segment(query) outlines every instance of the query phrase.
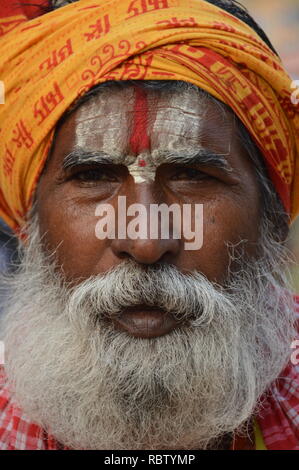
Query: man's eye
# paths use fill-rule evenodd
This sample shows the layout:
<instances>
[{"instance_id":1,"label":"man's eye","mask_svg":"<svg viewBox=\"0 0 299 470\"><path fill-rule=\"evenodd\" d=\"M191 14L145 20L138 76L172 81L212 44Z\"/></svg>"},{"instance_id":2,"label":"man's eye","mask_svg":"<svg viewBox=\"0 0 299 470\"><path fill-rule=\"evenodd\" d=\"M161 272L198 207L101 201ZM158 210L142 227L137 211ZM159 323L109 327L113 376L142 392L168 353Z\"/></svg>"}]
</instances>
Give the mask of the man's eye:
<instances>
[{"instance_id":1,"label":"man's eye","mask_svg":"<svg viewBox=\"0 0 299 470\"><path fill-rule=\"evenodd\" d=\"M112 172L102 169L86 169L88 170L83 170L78 172L74 174L72 178L79 181L84 182L90 182L107 181L111 182L113 181L117 181L117 180L116 176L112 174Z\"/></svg>"},{"instance_id":2,"label":"man's eye","mask_svg":"<svg viewBox=\"0 0 299 470\"><path fill-rule=\"evenodd\" d=\"M201 180L211 177L207 174L201 171L193 168L189 168L183 167L176 169L176 170L172 176L171 180Z\"/></svg>"}]
</instances>

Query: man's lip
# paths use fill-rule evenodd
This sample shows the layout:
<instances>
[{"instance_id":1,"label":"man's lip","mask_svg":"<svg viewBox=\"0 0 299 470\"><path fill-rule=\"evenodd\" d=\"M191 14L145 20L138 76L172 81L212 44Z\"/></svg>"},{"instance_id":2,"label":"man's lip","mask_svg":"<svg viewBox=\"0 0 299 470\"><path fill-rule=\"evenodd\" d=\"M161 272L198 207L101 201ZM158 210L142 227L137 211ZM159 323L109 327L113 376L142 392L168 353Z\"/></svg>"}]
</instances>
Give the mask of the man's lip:
<instances>
[{"instance_id":1,"label":"man's lip","mask_svg":"<svg viewBox=\"0 0 299 470\"><path fill-rule=\"evenodd\" d=\"M178 326L178 323L171 314L157 307L142 305L138 305L136 306L128 307L124 309L117 319L113 319L114 326L119 329L125 331L134 337L147 338L152 338L162 336L172 331L176 327Z\"/></svg>"}]
</instances>

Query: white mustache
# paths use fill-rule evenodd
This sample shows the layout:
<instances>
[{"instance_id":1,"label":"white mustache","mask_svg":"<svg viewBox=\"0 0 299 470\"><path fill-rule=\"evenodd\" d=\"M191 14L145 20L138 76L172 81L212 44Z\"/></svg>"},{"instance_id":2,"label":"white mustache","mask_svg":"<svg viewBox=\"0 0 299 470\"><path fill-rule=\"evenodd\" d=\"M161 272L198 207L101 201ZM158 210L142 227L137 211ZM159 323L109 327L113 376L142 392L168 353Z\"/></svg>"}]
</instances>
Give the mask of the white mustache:
<instances>
[{"instance_id":1,"label":"white mustache","mask_svg":"<svg viewBox=\"0 0 299 470\"><path fill-rule=\"evenodd\" d=\"M228 302L221 292L202 274L198 272L183 274L173 265L160 264L143 267L133 260L128 260L102 275L94 278L90 278L74 288L69 301L69 311L74 312L78 307L94 313L99 319L120 317L124 309L142 304L160 309L171 314L177 321L190 320L194 326L210 323L213 313L223 306L223 302Z\"/></svg>"}]
</instances>

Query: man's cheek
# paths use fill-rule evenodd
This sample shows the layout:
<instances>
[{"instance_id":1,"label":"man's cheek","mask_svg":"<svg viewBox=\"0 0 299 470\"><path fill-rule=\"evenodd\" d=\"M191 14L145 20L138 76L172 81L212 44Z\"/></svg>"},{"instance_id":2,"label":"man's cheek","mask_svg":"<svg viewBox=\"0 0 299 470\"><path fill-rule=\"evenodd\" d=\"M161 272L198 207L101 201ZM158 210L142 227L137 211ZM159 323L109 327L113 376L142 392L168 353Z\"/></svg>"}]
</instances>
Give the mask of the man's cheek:
<instances>
[{"instance_id":1,"label":"man's cheek","mask_svg":"<svg viewBox=\"0 0 299 470\"><path fill-rule=\"evenodd\" d=\"M246 252L257 240L258 235L252 227L252 224L246 215L246 208L242 212L237 205L227 203L218 205L213 207L204 206L203 229L203 246L197 253L198 268L211 280L215 280L220 283L226 278L230 264L230 255L235 247Z\"/></svg>"},{"instance_id":2,"label":"man's cheek","mask_svg":"<svg viewBox=\"0 0 299 470\"><path fill-rule=\"evenodd\" d=\"M62 205L41 208L39 215L40 230L43 237L42 242L44 249L48 252L56 250L56 257L58 264L63 266L63 270L70 276L74 276L81 275L88 276L92 274L92 267L93 263L97 262L97 258L101 250L99 246L100 243L95 234L96 218L94 214L89 216L82 210L66 208Z\"/></svg>"}]
</instances>

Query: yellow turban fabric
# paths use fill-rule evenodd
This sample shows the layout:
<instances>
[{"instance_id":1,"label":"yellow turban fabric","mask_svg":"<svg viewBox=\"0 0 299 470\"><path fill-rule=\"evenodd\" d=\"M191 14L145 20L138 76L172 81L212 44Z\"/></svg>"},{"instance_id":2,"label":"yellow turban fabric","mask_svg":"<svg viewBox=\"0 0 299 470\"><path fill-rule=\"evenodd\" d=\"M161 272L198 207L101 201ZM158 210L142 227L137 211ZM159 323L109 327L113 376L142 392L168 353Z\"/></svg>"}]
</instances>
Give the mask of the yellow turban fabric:
<instances>
[{"instance_id":1,"label":"yellow turban fabric","mask_svg":"<svg viewBox=\"0 0 299 470\"><path fill-rule=\"evenodd\" d=\"M248 25L221 9L202 0L82 0L29 20L21 11L13 13L6 7L0 7L0 77L5 87L5 104L0 105L0 215L13 230L19 231L33 202L34 192L52 141L57 121L75 100L96 84L109 80L146 80L159 79L182 80L193 83L228 105L242 121L261 150L271 178L284 206L293 220L299 211L299 106L292 103L292 81L284 69L280 60Z\"/></svg>"}]
</instances>

